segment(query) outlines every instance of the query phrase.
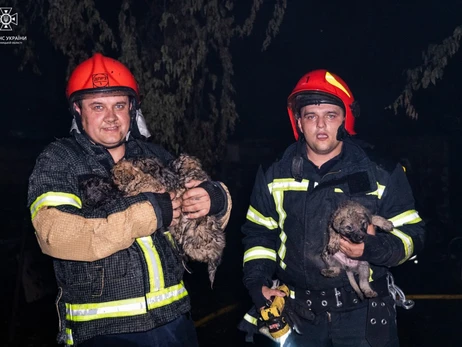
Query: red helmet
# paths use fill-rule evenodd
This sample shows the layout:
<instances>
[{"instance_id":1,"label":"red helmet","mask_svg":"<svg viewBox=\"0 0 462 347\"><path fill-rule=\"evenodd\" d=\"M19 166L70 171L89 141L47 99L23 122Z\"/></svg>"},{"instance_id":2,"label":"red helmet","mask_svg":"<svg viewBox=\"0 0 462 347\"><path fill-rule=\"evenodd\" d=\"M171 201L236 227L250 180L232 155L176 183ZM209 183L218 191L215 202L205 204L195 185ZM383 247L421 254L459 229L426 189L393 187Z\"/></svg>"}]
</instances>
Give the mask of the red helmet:
<instances>
[{"instance_id":1,"label":"red helmet","mask_svg":"<svg viewBox=\"0 0 462 347\"><path fill-rule=\"evenodd\" d=\"M323 69L318 69L310 72L304 75L298 82L288 98L288 111L295 138L298 140L299 136L296 121L296 115L299 111L301 107L311 104L327 103L331 104L335 104L342 107L345 111L345 120L344 127L348 134L355 135L354 126L355 116L357 116L359 111L354 99L353 95L346 83L338 76Z\"/></svg>"},{"instance_id":2,"label":"red helmet","mask_svg":"<svg viewBox=\"0 0 462 347\"><path fill-rule=\"evenodd\" d=\"M72 73L69 79L66 90L66 96L71 102L85 94L118 91L126 92L127 94L135 97L139 103L139 93L138 86L134 77L127 67L118 61L111 58L106 57L99 53L95 53L92 57L79 64Z\"/></svg>"}]
</instances>

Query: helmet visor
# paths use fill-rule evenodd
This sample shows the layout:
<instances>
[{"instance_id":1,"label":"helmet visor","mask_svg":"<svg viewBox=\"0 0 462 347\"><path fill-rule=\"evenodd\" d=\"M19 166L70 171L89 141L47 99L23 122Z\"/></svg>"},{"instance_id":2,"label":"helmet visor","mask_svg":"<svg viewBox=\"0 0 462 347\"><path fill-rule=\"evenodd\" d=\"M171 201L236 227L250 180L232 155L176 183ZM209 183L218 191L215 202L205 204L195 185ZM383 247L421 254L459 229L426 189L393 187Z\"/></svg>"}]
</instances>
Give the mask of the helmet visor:
<instances>
[{"instance_id":1,"label":"helmet visor","mask_svg":"<svg viewBox=\"0 0 462 347\"><path fill-rule=\"evenodd\" d=\"M307 93L301 93L294 96L289 102L289 106L297 117L299 117L300 111L304 106L311 105L328 104L332 104L341 107L345 111L345 106L341 99L331 94L320 92L311 92Z\"/></svg>"},{"instance_id":2,"label":"helmet visor","mask_svg":"<svg viewBox=\"0 0 462 347\"><path fill-rule=\"evenodd\" d=\"M132 96L136 98L136 94L134 90L128 87L109 87L107 88L84 89L73 93L70 97L70 101L73 102L79 101L85 99L98 97L115 96Z\"/></svg>"}]
</instances>

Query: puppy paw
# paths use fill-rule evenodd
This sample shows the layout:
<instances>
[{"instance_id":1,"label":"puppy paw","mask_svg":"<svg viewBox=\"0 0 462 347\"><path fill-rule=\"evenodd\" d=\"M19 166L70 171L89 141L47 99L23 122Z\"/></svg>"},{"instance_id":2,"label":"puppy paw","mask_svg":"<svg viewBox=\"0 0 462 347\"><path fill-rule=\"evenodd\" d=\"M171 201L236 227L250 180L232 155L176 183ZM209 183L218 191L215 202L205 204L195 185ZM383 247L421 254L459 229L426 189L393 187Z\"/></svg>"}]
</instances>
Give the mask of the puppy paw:
<instances>
[{"instance_id":1,"label":"puppy paw","mask_svg":"<svg viewBox=\"0 0 462 347\"><path fill-rule=\"evenodd\" d=\"M326 277L334 277L338 276L339 272L332 268L328 268L330 269L323 269L321 270L321 274Z\"/></svg>"},{"instance_id":2,"label":"puppy paw","mask_svg":"<svg viewBox=\"0 0 462 347\"><path fill-rule=\"evenodd\" d=\"M376 292L373 290L365 290L364 293L365 297L370 298L376 297L378 296L377 292Z\"/></svg>"},{"instance_id":3,"label":"puppy paw","mask_svg":"<svg viewBox=\"0 0 462 347\"><path fill-rule=\"evenodd\" d=\"M392 222L388 220L386 220L382 229L385 231L392 231L394 228L394 226Z\"/></svg>"}]
</instances>

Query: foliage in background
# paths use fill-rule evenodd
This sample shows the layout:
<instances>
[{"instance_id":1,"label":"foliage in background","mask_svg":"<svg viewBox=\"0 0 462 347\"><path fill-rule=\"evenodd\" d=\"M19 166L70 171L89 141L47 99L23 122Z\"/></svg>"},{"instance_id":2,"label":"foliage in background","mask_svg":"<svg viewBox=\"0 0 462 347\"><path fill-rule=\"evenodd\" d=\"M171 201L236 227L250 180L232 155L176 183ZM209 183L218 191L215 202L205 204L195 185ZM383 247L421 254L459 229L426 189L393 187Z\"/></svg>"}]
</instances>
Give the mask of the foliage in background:
<instances>
[{"instance_id":1,"label":"foliage in background","mask_svg":"<svg viewBox=\"0 0 462 347\"><path fill-rule=\"evenodd\" d=\"M459 50L462 33L462 26L457 26L452 35L444 39L441 44L430 44L426 51L422 52L422 58L423 62L420 66L406 70L407 82L403 90L399 96L388 108L392 109L396 115L399 108L404 108L407 115L413 119L417 119L418 113L413 104L413 99L414 93L420 89L425 89L431 84L436 85L437 81L443 78L444 69L447 65L450 58Z\"/></svg>"},{"instance_id":2,"label":"foliage in background","mask_svg":"<svg viewBox=\"0 0 462 347\"><path fill-rule=\"evenodd\" d=\"M21 68L31 64L36 72L40 73L40 63L36 58L37 37L35 29L49 39L54 48L68 58L68 75L76 65L97 51L115 58L127 65L134 74L139 84L142 97L142 108L155 142L162 144L175 153L185 151L202 159L206 167L211 168L223 155L227 138L234 129L238 116L235 103L235 92L232 78L234 71L232 55L230 50L233 39L248 36L255 32L254 25L264 5L264 0L256 0L240 3L236 0L168 0L147 1L123 0L107 1L85 0L14 0L12 6L22 19L18 35L28 35L27 43L18 48L18 53L22 58ZM287 0L270 1L273 7L273 14L266 18L266 36L262 44L262 50L266 49L277 33L285 12ZM244 18L237 23L237 16Z\"/></svg>"}]
</instances>

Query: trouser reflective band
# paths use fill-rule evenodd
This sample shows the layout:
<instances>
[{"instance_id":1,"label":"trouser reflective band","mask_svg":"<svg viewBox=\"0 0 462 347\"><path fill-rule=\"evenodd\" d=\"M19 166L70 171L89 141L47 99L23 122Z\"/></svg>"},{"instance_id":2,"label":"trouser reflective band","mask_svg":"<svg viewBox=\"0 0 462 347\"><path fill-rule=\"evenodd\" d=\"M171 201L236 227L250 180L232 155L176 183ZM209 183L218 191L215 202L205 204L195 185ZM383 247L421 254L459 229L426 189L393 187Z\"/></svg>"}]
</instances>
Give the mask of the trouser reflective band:
<instances>
[{"instance_id":1,"label":"trouser reflective band","mask_svg":"<svg viewBox=\"0 0 462 347\"><path fill-rule=\"evenodd\" d=\"M182 282L180 284L176 285L157 291L149 293L146 296L148 304L148 309L152 309L167 305L184 297L188 295L187 291Z\"/></svg>"}]
</instances>

